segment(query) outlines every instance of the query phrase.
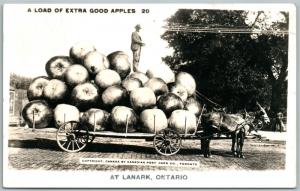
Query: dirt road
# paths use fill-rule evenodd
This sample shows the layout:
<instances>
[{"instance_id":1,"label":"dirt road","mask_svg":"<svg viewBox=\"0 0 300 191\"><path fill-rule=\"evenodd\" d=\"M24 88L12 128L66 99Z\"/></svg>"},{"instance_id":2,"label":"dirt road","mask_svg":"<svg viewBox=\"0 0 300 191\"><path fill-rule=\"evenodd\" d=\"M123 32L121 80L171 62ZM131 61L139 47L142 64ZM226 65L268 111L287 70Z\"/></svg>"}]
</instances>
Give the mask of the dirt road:
<instances>
[{"instance_id":1,"label":"dirt road","mask_svg":"<svg viewBox=\"0 0 300 191\"><path fill-rule=\"evenodd\" d=\"M266 140L260 141L256 139L245 139L244 152L246 159L235 158L231 156L230 150L231 144L231 140L213 140L211 146L212 154L212 158L204 158L201 154L199 140L189 140L183 141L183 147L180 152L173 156L162 156L156 153L153 147L153 143L138 139L104 138L96 138L94 142L90 145L85 150L78 153L69 153L61 151L56 143L54 129L50 129L42 132L38 131L33 132L29 129L25 130L20 127L9 127L9 168L16 169L32 169L55 170L81 170L85 169L92 170L118 170L122 171L127 170L175 170L194 170L198 171L210 169L233 169L256 170L272 170L285 168L285 141L281 139L277 140ZM122 165L101 165L79 164L79 157L92 158L108 158L131 159L169 160L200 161L200 167L169 167ZM279 137L283 134L278 133ZM271 135L277 137L276 135Z\"/></svg>"}]
</instances>

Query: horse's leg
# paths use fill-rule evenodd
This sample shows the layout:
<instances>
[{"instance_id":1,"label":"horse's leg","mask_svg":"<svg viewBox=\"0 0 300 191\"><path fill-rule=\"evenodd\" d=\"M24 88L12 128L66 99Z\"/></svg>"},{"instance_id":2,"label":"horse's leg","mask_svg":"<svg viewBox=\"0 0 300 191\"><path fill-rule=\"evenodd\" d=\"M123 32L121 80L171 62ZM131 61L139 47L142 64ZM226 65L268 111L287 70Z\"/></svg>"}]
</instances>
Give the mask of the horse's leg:
<instances>
[{"instance_id":1,"label":"horse's leg","mask_svg":"<svg viewBox=\"0 0 300 191\"><path fill-rule=\"evenodd\" d=\"M207 158L209 157L209 140L210 139L206 138L202 140L203 142L204 149L203 150L204 157Z\"/></svg>"},{"instance_id":2,"label":"horse's leg","mask_svg":"<svg viewBox=\"0 0 300 191\"><path fill-rule=\"evenodd\" d=\"M240 157L240 153L241 149L240 151L241 145L240 144L241 134L241 130L238 130L236 134L236 142L237 146L236 149L237 157Z\"/></svg>"},{"instance_id":3,"label":"horse's leg","mask_svg":"<svg viewBox=\"0 0 300 191\"><path fill-rule=\"evenodd\" d=\"M232 145L231 150L234 157L238 156L237 155L236 148L237 140L237 136L235 132L233 133L232 134Z\"/></svg>"},{"instance_id":4,"label":"horse's leg","mask_svg":"<svg viewBox=\"0 0 300 191\"><path fill-rule=\"evenodd\" d=\"M244 142L245 134L244 130L242 130L240 131L239 142L240 147L239 150L239 158L245 158L243 154L243 148Z\"/></svg>"},{"instance_id":5,"label":"horse's leg","mask_svg":"<svg viewBox=\"0 0 300 191\"><path fill-rule=\"evenodd\" d=\"M201 149L204 156L205 158L207 155L207 143L206 139L207 138L201 140Z\"/></svg>"},{"instance_id":6,"label":"horse's leg","mask_svg":"<svg viewBox=\"0 0 300 191\"><path fill-rule=\"evenodd\" d=\"M210 159L211 155L210 148L210 144L211 138L208 138L207 143L207 150L208 156Z\"/></svg>"},{"instance_id":7,"label":"horse's leg","mask_svg":"<svg viewBox=\"0 0 300 191\"><path fill-rule=\"evenodd\" d=\"M231 151L234 156L234 152L235 148L234 150L235 146L235 138L233 134L231 138L232 140L232 142Z\"/></svg>"},{"instance_id":8,"label":"horse's leg","mask_svg":"<svg viewBox=\"0 0 300 191\"><path fill-rule=\"evenodd\" d=\"M200 148L203 155L205 151L205 140L204 139L200 139Z\"/></svg>"},{"instance_id":9,"label":"horse's leg","mask_svg":"<svg viewBox=\"0 0 300 191\"><path fill-rule=\"evenodd\" d=\"M202 139L203 144L202 146L204 147L203 152L205 158L209 158L211 156L210 149L210 144L211 136L210 138L211 134L209 133L205 133L204 136L206 138Z\"/></svg>"}]
</instances>

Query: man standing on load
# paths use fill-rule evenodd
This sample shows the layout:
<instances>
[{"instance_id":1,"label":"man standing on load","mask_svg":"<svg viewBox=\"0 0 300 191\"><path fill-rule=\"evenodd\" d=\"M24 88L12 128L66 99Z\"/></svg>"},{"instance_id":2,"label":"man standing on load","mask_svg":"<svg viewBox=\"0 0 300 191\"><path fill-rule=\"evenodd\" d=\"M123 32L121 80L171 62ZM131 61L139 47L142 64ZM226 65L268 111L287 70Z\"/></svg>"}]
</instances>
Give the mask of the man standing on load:
<instances>
[{"instance_id":1,"label":"man standing on load","mask_svg":"<svg viewBox=\"0 0 300 191\"><path fill-rule=\"evenodd\" d=\"M138 67L140 58L141 51L141 47L145 45L142 41L141 37L139 36L139 32L141 28L141 27L138 23L135 27L136 31L133 32L131 38L131 49L133 53L133 60L131 68L131 72L135 72L138 71Z\"/></svg>"}]
</instances>

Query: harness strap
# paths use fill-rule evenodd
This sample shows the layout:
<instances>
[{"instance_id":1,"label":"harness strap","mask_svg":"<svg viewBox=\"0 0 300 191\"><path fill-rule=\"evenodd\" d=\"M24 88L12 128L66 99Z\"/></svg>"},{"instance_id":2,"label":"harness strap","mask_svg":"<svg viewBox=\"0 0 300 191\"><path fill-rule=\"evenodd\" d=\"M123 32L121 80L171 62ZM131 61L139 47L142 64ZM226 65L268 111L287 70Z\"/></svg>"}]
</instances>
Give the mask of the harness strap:
<instances>
[{"instance_id":1,"label":"harness strap","mask_svg":"<svg viewBox=\"0 0 300 191\"><path fill-rule=\"evenodd\" d=\"M220 128L223 120L223 116L220 112L220 120L218 126Z\"/></svg>"}]
</instances>

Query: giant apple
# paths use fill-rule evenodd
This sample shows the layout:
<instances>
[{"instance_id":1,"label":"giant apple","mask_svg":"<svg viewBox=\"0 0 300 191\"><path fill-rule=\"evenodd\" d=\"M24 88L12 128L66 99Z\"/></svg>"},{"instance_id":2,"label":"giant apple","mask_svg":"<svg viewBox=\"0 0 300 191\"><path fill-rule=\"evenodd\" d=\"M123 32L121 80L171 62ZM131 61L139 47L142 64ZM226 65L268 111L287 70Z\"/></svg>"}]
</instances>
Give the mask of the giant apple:
<instances>
[{"instance_id":1,"label":"giant apple","mask_svg":"<svg viewBox=\"0 0 300 191\"><path fill-rule=\"evenodd\" d=\"M196 82L192 75L186 72L179 72L176 76L176 83L179 84L180 84L185 87L187 91L189 96L194 95L196 90Z\"/></svg>"},{"instance_id":2,"label":"giant apple","mask_svg":"<svg viewBox=\"0 0 300 191\"><path fill-rule=\"evenodd\" d=\"M184 103L186 101L188 97L188 93L186 89L183 85L175 83L170 83L169 86L170 92L173 93L181 98Z\"/></svg>"},{"instance_id":3,"label":"giant apple","mask_svg":"<svg viewBox=\"0 0 300 191\"><path fill-rule=\"evenodd\" d=\"M173 111L168 121L169 122L169 126L170 128L175 130L180 134L194 134L197 129L197 119L195 115L191 112L186 110L177 110Z\"/></svg>"},{"instance_id":4,"label":"giant apple","mask_svg":"<svg viewBox=\"0 0 300 191\"><path fill-rule=\"evenodd\" d=\"M80 117L80 113L78 109L74 106L67 104L58 104L55 108L54 110L54 114L55 126L58 128L65 123L71 121L75 121L79 122Z\"/></svg>"},{"instance_id":5,"label":"giant apple","mask_svg":"<svg viewBox=\"0 0 300 191\"><path fill-rule=\"evenodd\" d=\"M168 121L165 114L162 110L158 109L145 109L140 115L141 127L141 131L147 133L154 133L159 132L159 131L168 127Z\"/></svg>"},{"instance_id":6,"label":"giant apple","mask_svg":"<svg viewBox=\"0 0 300 191\"><path fill-rule=\"evenodd\" d=\"M173 111L178 109L182 109L184 108L184 104L179 96L176 95L172 93L168 93L164 95L161 95L159 99L158 98L158 103L157 105L159 109L163 110L166 115L169 116Z\"/></svg>"},{"instance_id":7,"label":"giant apple","mask_svg":"<svg viewBox=\"0 0 300 191\"><path fill-rule=\"evenodd\" d=\"M75 62L75 63L82 64L83 64L83 60L86 55L90 52L92 51L96 51L96 49L92 44L85 42L79 42L72 46L69 52L70 56Z\"/></svg>"},{"instance_id":8,"label":"giant apple","mask_svg":"<svg viewBox=\"0 0 300 191\"><path fill-rule=\"evenodd\" d=\"M107 109L111 109L113 107L117 105L126 105L127 101L127 94L126 89L122 87L119 85L113 85L115 86L111 86L104 90L104 91L102 94L102 101L104 105Z\"/></svg>"},{"instance_id":9,"label":"giant apple","mask_svg":"<svg viewBox=\"0 0 300 191\"><path fill-rule=\"evenodd\" d=\"M109 62L106 56L99 52L95 51L90 51L84 58L84 65L91 75L94 76L99 72L102 70L110 68L109 67Z\"/></svg>"},{"instance_id":10,"label":"giant apple","mask_svg":"<svg viewBox=\"0 0 300 191\"><path fill-rule=\"evenodd\" d=\"M60 103L64 102L66 98L68 95L68 89L67 85L62 81L57 79L53 79L49 81L49 82L45 87L43 91L43 95L44 97L49 103L54 104Z\"/></svg>"},{"instance_id":11,"label":"giant apple","mask_svg":"<svg viewBox=\"0 0 300 191\"><path fill-rule=\"evenodd\" d=\"M197 116L198 117L202 111L203 108L201 107L203 107L195 98L191 97L189 97L186 102L185 105L185 109L191 112Z\"/></svg>"},{"instance_id":12,"label":"giant apple","mask_svg":"<svg viewBox=\"0 0 300 191\"><path fill-rule=\"evenodd\" d=\"M31 82L27 91L27 97L29 101L41 99L43 99L43 91L45 87L49 82L49 78L44 76L42 76L34 78L32 82Z\"/></svg>"},{"instance_id":13,"label":"giant apple","mask_svg":"<svg viewBox=\"0 0 300 191\"><path fill-rule=\"evenodd\" d=\"M119 74L115 71L110 69L106 69L101 71L96 75L95 79L95 83L99 86L102 91L110 86L115 85L120 85L121 83L121 78Z\"/></svg>"},{"instance_id":14,"label":"giant apple","mask_svg":"<svg viewBox=\"0 0 300 191\"><path fill-rule=\"evenodd\" d=\"M167 93L168 93L168 87L166 83L160 78L151 78L146 82L148 83L145 83L144 87L148 87L148 88L152 89L152 90L155 94L157 96Z\"/></svg>"},{"instance_id":15,"label":"giant apple","mask_svg":"<svg viewBox=\"0 0 300 191\"><path fill-rule=\"evenodd\" d=\"M126 125L127 127L127 133L136 132L136 126L138 121L138 117L136 113L135 113L133 109L123 106L115 106L112 110L111 115L112 129L117 132L126 132Z\"/></svg>"},{"instance_id":16,"label":"giant apple","mask_svg":"<svg viewBox=\"0 0 300 191\"><path fill-rule=\"evenodd\" d=\"M46 101L42 100L35 100L26 104L22 111L22 116L30 128L34 127L33 126L33 124L35 124L35 128L39 129L40 128L44 128L49 127L49 126L53 120L53 112L52 110Z\"/></svg>"},{"instance_id":17,"label":"giant apple","mask_svg":"<svg viewBox=\"0 0 300 191\"><path fill-rule=\"evenodd\" d=\"M67 56L54 56L56 57L52 57L46 64L45 68L47 73L50 78L61 79L59 80L64 80L64 75L68 67L72 65L73 64L71 59Z\"/></svg>"},{"instance_id":18,"label":"giant apple","mask_svg":"<svg viewBox=\"0 0 300 191\"><path fill-rule=\"evenodd\" d=\"M143 88L138 88L130 92L130 101L132 108L138 112L139 112L145 109L152 108L155 106L156 102L156 98L154 93L151 89L146 87L141 87Z\"/></svg>"},{"instance_id":19,"label":"giant apple","mask_svg":"<svg viewBox=\"0 0 300 191\"><path fill-rule=\"evenodd\" d=\"M107 111L95 108L92 108L88 110L83 114L81 122L86 125L90 131L101 131L108 130L109 126L109 123L110 115Z\"/></svg>"},{"instance_id":20,"label":"giant apple","mask_svg":"<svg viewBox=\"0 0 300 191\"><path fill-rule=\"evenodd\" d=\"M139 88L143 86L141 81L139 79L135 78L127 78L122 81L122 86L129 92L130 92L135 89Z\"/></svg>"},{"instance_id":21,"label":"giant apple","mask_svg":"<svg viewBox=\"0 0 300 191\"><path fill-rule=\"evenodd\" d=\"M71 87L75 87L76 85L84 83L88 81L89 79L89 74L87 70L84 66L78 64L74 64L69 67L65 73L65 82Z\"/></svg>"},{"instance_id":22,"label":"giant apple","mask_svg":"<svg viewBox=\"0 0 300 191\"><path fill-rule=\"evenodd\" d=\"M129 58L127 54L125 52L121 51L115 51L107 56L110 64L111 69L112 69L119 73L120 77L123 79L129 74L131 69L130 66Z\"/></svg>"},{"instance_id":23,"label":"giant apple","mask_svg":"<svg viewBox=\"0 0 300 191\"><path fill-rule=\"evenodd\" d=\"M126 77L129 78L135 78L139 79L142 83L144 85L149 79L147 75L141 72L134 72L132 73Z\"/></svg>"},{"instance_id":24,"label":"giant apple","mask_svg":"<svg viewBox=\"0 0 300 191\"><path fill-rule=\"evenodd\" d=\"M98 106L100 101L100 93L98 88L95 84L88 82L78 85L72 90L70 99L70 103L75 106L81 111L83 111L89 108Z\"/></svg>"},{"instance_id":25,"label":"giant apple","mask_svg":"<svg viewBox=\"0 0 300 191\"><path fill-rule=\"evenodd\" d=\"M167 84L175 81L175 75L173 71L171 70L169 66L163 63L162 63L158 65L154 65L150 67L146 73L149 78L153 78L155 77L160 78L166 82Z\"/></svg>"}]
</instances>

